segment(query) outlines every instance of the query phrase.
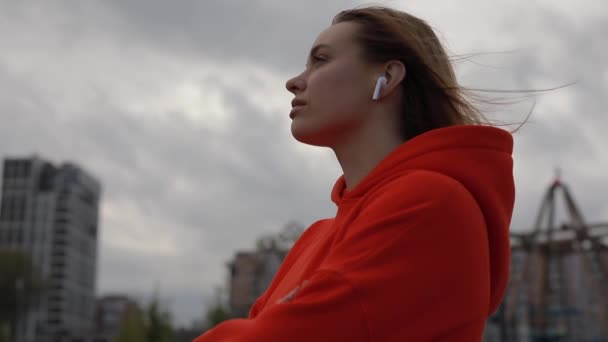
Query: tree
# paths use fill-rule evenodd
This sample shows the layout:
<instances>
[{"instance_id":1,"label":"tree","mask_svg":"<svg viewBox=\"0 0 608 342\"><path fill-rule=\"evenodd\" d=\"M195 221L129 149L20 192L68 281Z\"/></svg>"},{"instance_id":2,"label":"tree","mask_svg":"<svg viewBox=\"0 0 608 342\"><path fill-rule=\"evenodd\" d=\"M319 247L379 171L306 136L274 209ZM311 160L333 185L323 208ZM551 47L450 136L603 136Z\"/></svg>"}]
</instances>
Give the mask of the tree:
<instances>
[{"instance_id":1,"label":"tree","mask_svg":"<svg viewBox=\"0 0 608 342\"><path fill-rule=\"evenodd\" d=\"M130 304L127 309L125 316L121 325L120 330L115 342L147 342L146 337L146 329L143 318L142 313L138 306L134 304Z\"/></svg>"},{"instance_id":2,"label":"tree","mask_svg":"<svg viewBox=\"0 0 608 342\"><path fill-rule=\"evenodd\" d=\"M289 250L294 244L303 232L305 229L302 225L294 221L290 221L284 225L282 229L277 236L277 242L280 248L284 250Z\"/></svg>"},{"instance_id":3,"label":"tree","mask_svg":"<svg viewBox=\"0 0 608 342\"><path fill-rule=\"evenodd\" d=\"M130 303L127 307L121 322L119 332L116 338L113 342L170 342L174 341L173 330L171 323L171 318L169 312L162 309L159 298L155 294L155 297L141 309L135 302Z\"/></svg>"},{"instance_id":4,"label":"tree","mask_svg":"<svg viewBox=\"0 0 608 342\"><path fill-rule=\"evenodd\" d=\"M288 251L292 247L304 230L304 227L295 221L288 221L278 233L274 233L262 235L256 242L256 248L260 251L275 250Z\"/></svg>"},{"instance_id":5,"label":"tree","mask_svg":"<svg viewBox=\"0 0 608 342\"><path fill-rule=\"evenodd\" d=\"M213 303L208 309L206 313L207 325L208 330L224 321L234 318L231 313L226 304L227 300L226 295L226 288L220 286L216 286L214 290Z\"/></svg>"},{"instance_id":6,"label":"tree","mask_svg":"<svg viewBox=\"0 0 608 342\"><path fill-rule=\"evenodd\" d=\"M9 330L9 326L8 322L0 322L0 342L10 342Z\"/></svg>"},{"instance_id":7,"label":"tree","mask_svg":"<svg viewBox=\"0 0 608 342\"><path fill-rule=\"evenodd\" d=\"M228 310L222 305L220 304L216 304L208 310L207 315L207 320L210 328L215 326L226 320L230 319L231 317Z\"/></svg>"},{"instance_id":8,"label":"tree","mask_svg":"<svg viewBox=\"0 0 608 342\"><path fill-rule=\"evenodd\" d=\"M43 291L43 283L39 274L35 270L29 256L21 251L9 249L2 249L0 252L0 280L0 329L5 330L8 325L8 337L14 331L18 317L26 313L36 301Z\"/></svg>"},{"instance_id":9,"label":"tree","mask_svg":"<svg viewBox=\"0 0 608 342\"><path fill-rule=\"evenodd\" d=\"M148 305L145 311L145 323L147 342L168 342L173 340L173 329L171 321L171 316L169 312L161 308L160 299L156 295Z\"/></svg>"}]
</instances>

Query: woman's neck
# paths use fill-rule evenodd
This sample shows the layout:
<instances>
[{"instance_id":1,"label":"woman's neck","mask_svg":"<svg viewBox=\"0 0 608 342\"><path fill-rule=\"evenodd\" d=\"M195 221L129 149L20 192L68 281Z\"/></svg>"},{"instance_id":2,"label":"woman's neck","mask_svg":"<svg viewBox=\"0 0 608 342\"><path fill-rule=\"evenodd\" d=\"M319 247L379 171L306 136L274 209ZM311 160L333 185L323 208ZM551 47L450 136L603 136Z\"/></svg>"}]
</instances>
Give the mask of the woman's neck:
<instances>
[{"instance_id":1,"label":"woman's neck","mask_svg":"<svg viewBox=\"0 0 608 342\"><path fill-rule=\"evenodd\" d=\"M397 134L392 135L388 134L386 129L373 129L373 126L366 130L361 130L352 136L346 139L332 148L342 168L347 190L352 190L385 158L396 148L403 142Z\"/></svg>"}]
</instances>

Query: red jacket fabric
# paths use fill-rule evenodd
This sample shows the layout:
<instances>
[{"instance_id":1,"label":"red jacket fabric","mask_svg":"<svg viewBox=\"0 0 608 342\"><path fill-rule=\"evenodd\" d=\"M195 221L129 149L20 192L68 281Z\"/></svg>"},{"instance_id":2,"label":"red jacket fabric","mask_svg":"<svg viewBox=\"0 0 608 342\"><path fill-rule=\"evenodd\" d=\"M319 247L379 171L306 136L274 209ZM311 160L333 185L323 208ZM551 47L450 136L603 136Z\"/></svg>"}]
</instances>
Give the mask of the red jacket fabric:
<instances>
[{"instance_id":1,"label":"red jacket fabric","mask_svg":"<svg viewBox=\"0 0 608 342\"><path fill-rule=\"evenodd\" d=\"M351 191L346 190L343 176L338 179L332 191L332 200L338 205L335 218L318 221L306 230L288 254L267 290L254 304L247 319L235 319L224 322L197 338L194 342L243 341L257 342L278 341L298 342L303 341L437 341L464 342L481 341L486 320L497 308L504 294L509 274L510 252L509 228L515 196L512 159L513 139L509 133L498 128L483 126L455 126L430 131L405 142L382 161Z\"/></svg>"}]
</instances>

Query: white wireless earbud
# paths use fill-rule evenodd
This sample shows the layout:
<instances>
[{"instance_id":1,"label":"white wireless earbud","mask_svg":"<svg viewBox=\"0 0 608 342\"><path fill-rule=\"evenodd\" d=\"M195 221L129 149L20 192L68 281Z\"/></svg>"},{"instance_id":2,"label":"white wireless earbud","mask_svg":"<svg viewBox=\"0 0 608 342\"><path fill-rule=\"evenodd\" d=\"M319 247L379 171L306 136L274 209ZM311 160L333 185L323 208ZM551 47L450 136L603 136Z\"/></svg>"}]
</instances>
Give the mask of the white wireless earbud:
<instances>
[{"instance_id":1,"label":"white wireless earbud","mask_svg":"<svg viewBox=\"0 0 608 342\"><path fill-rule=\"evenodd\" d=\"M372 99L374 100L378 100L379 98L380 91L383 86L386 85L387 80L385 76L380 76L377 81Z\"/></svg>"}]
</instances>

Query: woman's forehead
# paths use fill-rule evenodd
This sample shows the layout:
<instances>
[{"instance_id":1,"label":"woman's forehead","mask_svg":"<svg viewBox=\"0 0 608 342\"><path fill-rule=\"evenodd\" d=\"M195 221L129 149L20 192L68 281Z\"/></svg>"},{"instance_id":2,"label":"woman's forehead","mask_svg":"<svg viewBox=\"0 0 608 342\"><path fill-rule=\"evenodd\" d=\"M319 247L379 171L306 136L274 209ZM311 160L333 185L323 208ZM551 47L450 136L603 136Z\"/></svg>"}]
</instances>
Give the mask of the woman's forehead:
<instances>
[{"instance_id":1,"label":"woman's forehead","mask_svg":"<svg viewBox=\"0 0 608 342\"><path fill-rule=\"evenodd\" d=\"M349 22L343 22L341 23L333 24L326 29L321 32L317 37L313 45L313 48L317 46L326 46L330 48L338 49L342 49L347 48L354 44L354 39L355 32L357 28L355 23Z\"/></svg>"}]
</instances>

